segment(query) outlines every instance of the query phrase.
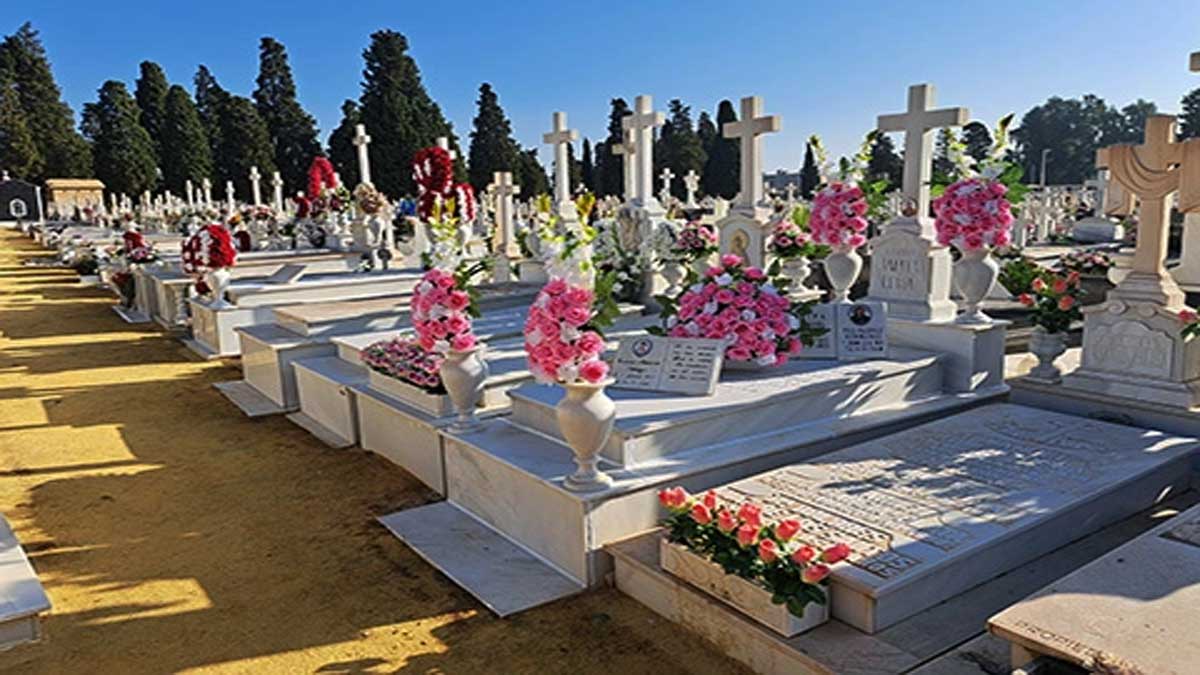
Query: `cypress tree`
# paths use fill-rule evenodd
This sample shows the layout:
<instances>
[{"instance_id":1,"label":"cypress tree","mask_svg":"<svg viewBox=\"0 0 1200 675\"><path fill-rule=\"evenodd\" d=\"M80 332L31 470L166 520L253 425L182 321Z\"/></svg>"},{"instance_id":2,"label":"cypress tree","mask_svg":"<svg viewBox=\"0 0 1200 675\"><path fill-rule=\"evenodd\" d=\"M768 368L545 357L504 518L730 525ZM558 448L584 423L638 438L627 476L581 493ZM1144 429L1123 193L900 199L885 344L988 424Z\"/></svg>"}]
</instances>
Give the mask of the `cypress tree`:
<instances>
[{"instance_id":1,"label":"cypress tree","mask_svg":"<svg viewBox=\"0 0 1200 675\"><path fill-rule=\"evenodd\" d=\"M682 177L689 171L703 172L707 157L699 137L692 125L689 106L684 105L680 99L672 99L668 106L668 118L662 129L655 151L655 175L657 188L662 189L657 179L663 168L670 168L676 177ZM671 188L674 196L682 199L685 195L685 189L681 180L673 180Z\"/></svg>"},{"instance_id":2,"label":"cypress tree","mask_svg":"<svg viewBox=\"0 0 1200 675\"><path fill-rule=\"evenodd\" d=\"M380 190L394 197L415 194L416 190L412 177L411 162L417 150L432 145L439 136L448 137L452 149L458 151L457 140L438 106L426 92L416 63L408 53L408 41L401 33L382 29L371 35L371 42L363 54L365 63L360 103L363 122L373 137L373 147L377 148L372 166L373 181ZM459 150L455 175L463 175L462 154Z\"/></svg>"},{"instance_id":3,"label":"cypress tree","mask_svg":"<svg viewBox=\"0 0 1200 675\"><path fill-rule=\"evenodd\" d=\"M872 180L886 179L889 183L888 191L901 188L903 179L903 161L897 151L891 138L885 134L878 134L872 148L872 152L867 169L868 177Z\"/></svg>"},{"instance_id":4,"label":"cypress tree","mask_svg":"<svg viewBox=\"0 0 1200 675\"><path fill-rule=\"evenodd\" d=\"M581 165L581 183L585 189L591 192L595 193L595 177L592 147L589 138L583 138Z\"/></svg>"},{"instance_id":5,"label":"cypress tree","mask_svg":"<svg viewBox=\"0 0 1200 675\"><path fill-rule=\"evenodd\" d=\"M1179 131L1179 140L1196 137L1200 137L1200 87L1184 96L1181 102L1181 109Z\"/></svg>"},{"instance_id":6,"label":"cypress tree","mask_svg":"<svg viewBox=\"0 0 1200 675\"><path fill-rule=\"evenodd\" d=\"M194 99L209 142L211 152L215 157L220 146L221 108L229 95L218 83L215 77L204 65L200 65L194 78Z\"/></svg>"},{"instance_id":7,"label":"cypress tree","mask_svg":"<svg viewBox=\"0 0 1200 675\"><path fill-rule=\"evenodd\" d=\"M702 181L703 190L705 194L731 199L736 195L740 187L740 147L737 140L724 138L723 131L725 123L737 121L737 115L730 100L722 100L718 105L716 126L717 136L713 144L713 149L709 154L704 169Z\"/></svg>"},{"instance_id":8,"label":"cypress tree","mask_svg":"<svg viewBox=\"0 0 1200 675\"><path fill-rule=\"evenodd\" d=\"M182 86L174 85L169 88L166 99L160 139L163 160L161 165L164 186L177 195L184 194L186 181L191 180L194 185L199 185L203 178L213 176L213 159L205 130L196 107L188 93Z\"/></svg>"},{"instance_id":9,"label":"cypress tree","mask_svg":"<svg viewBox=\"0 0 1200 675\"><path fill-rule=\"evenodd\" d=\"M284 182L285 190L294 191L306 186L308 168L312 158L321 152L315 119L303 109L297 99L296 87L285 48L281 43L270 37L263 37L260 44L260 67L253 98L259 115L266 124L274 152L274 162ZM349 175L341 174L349 186L357 185L357 181L348 182Z\"/></svg>"},{"instance_id":10,"label":"cypress tree","mask_svg":"<svg viewBox=\"0 0 1200 675\"><path fill-rule=\"evenodd\" d=\"M139 65L140 76L136 81L134 94L139 110L139 122L146 129L155 145L156 156L159 168L163 167L165 158L162 148L162 131L165 115L165 109L169 86L164 72L158 64L151 61L144 61Z\"/></svg>"},{"instance_id":11,"label":"cypress tree","mask_svg":"<svg viewBox=\"0 0 1200 675\"><path fill-rule=\"evenodd\" d=\"M603 152L598 144L595 158L598 194L602 196L622 195L624 187L623 157L613 154L611 149L623 143L622 119L632 112L623 98L613 98L610 103L610 111L607 137L603 144Z\"/></svg>"},{"instance_id":12,"label":"cypress tree","mask_svg":"<svg viewBox=\"0 0 1200 675\"><path fill-rule=\"evenodd\" d=\"M526 198L550 193L549 179L537 156L537 149L531 148L521 152L516 173L518 183L521 187L521 195Z\"/></svg>"},{"instance_id":13,"label":"cypress tree","mask_svg":"<svg viewBox=\"0 0 1200 675\"><path fill-rule=\"evenodd\" d=\"M963 141L966 146L966 153L976 160L981 160L987 157L992 145L992 138L987 126L977 121L972 121L963 127Z\"/></svg>"},{"instance_id":14,"label":"cypress tree","mask_svg":"<svg viewBox=\"0 0 1200 675\"><path fill-rule=\"evenodd\" d=\"M84 105L83 126L90 135L94 150L95 173L109 191L134 196L154 187L157 179L154 145L149 134L139 123L139 109L123 83L109 80L100 88L97 102Z\"/></svg>"},{"instance_id":15,"label":"cypress tree","mask_svg":"<svg viewBox=\"0 0 1200 675\"><path fill-rule=\"evenodd\" d=\"M578 190L582 183L582 164L577 158L575 152L573 143L567 144L569 193L573 195Z\"/></svg>"},{"instance_id":16,"label":"cypress tree","mask_svg":"<svg viewBox=\"0 0 1200 675\"><path fill-rule=\"evenodd\" d=\"M501 108L496 94L489 83L482 83L479 89L479 97L477 101L477 114L473 121L473 129L470 135L469 156L469 181L477 192L482 192L493 179L493 173L499 171L515 171L518 161L519 147L513 138L511 124Z\"/></svg>"},{"instance_id":17,"label":"cypress tree","mask_svg":"<svg viewBox=\"0 0 1200 675\"><path fill-rule=\"evenodd\" d=\"M247 97L227 95L219 107L219 125L220 143L214 155L214 165L217 185L223 185L225 181L233 181L237 196L243 199L252 198L248 179L251 167L256 166L263 175L269 175L276 169L269 131L254 105Z\"/></svg>"},{"instance_id":18,"label":"cypress tree","mask_svg":"<svg viewBox=\"0 0 1200 675\"><path fill-rule=\"evenodd\" d=\"M801 196L805 199L812 199L814 193L820 182L819 169L816 164L814 152L811 144L806 143L806 149L802 167L800 173L800 190Z\"/></svg>"},{"instance_id":19,"label":"cypress tree","mask_svg":"<svg viewBox=\"0 0 1200 675\"><path fill-rule=\"evenodd\" d=\"M949 128L940 128L937 132L934 157L932 163L932 171L934 178L948 179L953 175L955 168L950 157L950 145L955 139L954 132Z\"/></svg>"},{"instance_id":20,"label":"cypress tree","mask_svg":"<svg viewBox=\"0 0 1200 675\"><path fill-rule=\"evenodd\" d=\"M360 180L357 156L357 148L353 142L355 135L355 126L361 122L361 115L358 104L351 100L345 100L341 106L342 118L338 127L331 133L328 144L328 155L335 169L346 183L352 185L357 185Z\"/></svg>"},{"instance_id":21,"label":"cypress tree","mask_svg":"<svg viewBox=\"0 0 1200 675\"><path fill-rule=\"evenodd\" d=\"M697 120L696 130L702 146L707 156L712 153L716 140L721 136L708 111L701 111Z\"/></svg>"},{"instance_id":22,"label":"cypress tree","mask_svg":"<svg viewBox=\"0 0 1200 675\"><path fill-rule=\"evenodd\" d=\"M0 171L6 171L15 178L29 178L41 174L45 166L26 121L15 86L2 70L0 72Z\"/></svg>"},{"instance_id":23,"label":"cypress tree","mask_svg":"<svg viewBox=\"0 0 1200 675\"><path fill-rule=\"evenodd\" d=\"M42 159L40 174L26 177L33 180L57 177L90 177L92 173L91 150L84 138L74 129L74 118L71 109L61 98L61 91L56 83L44 48L36 32L27 21L12 35L6 37L0 45L0 69L6 72L18 96L27 127Z\"/></svg>"}]
</instances>

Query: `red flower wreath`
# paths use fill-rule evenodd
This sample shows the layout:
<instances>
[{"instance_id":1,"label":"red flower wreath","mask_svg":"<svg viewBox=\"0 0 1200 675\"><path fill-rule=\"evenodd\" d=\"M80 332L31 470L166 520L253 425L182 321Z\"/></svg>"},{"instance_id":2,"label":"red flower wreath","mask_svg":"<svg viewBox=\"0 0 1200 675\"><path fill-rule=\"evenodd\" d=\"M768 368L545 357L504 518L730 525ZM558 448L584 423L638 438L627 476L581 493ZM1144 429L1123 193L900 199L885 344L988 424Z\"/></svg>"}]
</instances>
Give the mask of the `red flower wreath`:
<instances>
[{"instance_id":1,"label":"red flower wreath","mask_svg":"<svg viewBox=\"0 0 1200 675\"><path fill-rule=\"evenodd\" d=\"M185 273L196 277L201 276L212 270L234 266L236 262L236 253L231 234L223 225L211 224L203 227L184 242L181 252L182 269Z\"/></svg>"},{"instance_id":2,"label":"red flower wreath","mask_svg":"<svg viewBox=\"0 0 1200 675\"><path fill-rule=\"evenodd\" d=\"M316 200L322 197L324 189L336 189L338 185L336 174L330 161L322 156L318 156L313 159L308 172L308 190L307 195L310 200Z\"/></svg>"}]
</instances>

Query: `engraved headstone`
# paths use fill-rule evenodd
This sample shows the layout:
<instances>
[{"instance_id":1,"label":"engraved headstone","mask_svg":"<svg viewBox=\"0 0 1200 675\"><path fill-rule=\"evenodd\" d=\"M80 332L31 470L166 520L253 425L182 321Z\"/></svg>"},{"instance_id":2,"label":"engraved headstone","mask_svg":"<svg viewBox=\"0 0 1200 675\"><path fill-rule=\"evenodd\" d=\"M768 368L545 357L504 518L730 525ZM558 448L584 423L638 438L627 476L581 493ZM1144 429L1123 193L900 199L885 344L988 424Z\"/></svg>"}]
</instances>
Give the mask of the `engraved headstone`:
<instances>
[{"instance_id":1,"label":"engraved headstone","mask_svg":"<svg viewBox=\"0 0 1200 675\"><path fill-rule=\"evenodd\" d=\"M854 302L856 303L834 305L837 316L837 331L836 335L838 358L844 360L866 359L886 356L887 351L886 320L887 316L885 305L879 302Z\"/></svg>"},{"instance_id":2,"label":"engraved headstone","mask_svg":"<svg viewBox=\"0 0 1200 675\"><path fill-rule=\"evenodd\" d=\"M663 337L647 335L639 335L622 339L613 364L614 387L619 388L679 393L691 395L713 395L720 374L725 347L724 341L719 340Z\"/></svg>"}]
</instances>

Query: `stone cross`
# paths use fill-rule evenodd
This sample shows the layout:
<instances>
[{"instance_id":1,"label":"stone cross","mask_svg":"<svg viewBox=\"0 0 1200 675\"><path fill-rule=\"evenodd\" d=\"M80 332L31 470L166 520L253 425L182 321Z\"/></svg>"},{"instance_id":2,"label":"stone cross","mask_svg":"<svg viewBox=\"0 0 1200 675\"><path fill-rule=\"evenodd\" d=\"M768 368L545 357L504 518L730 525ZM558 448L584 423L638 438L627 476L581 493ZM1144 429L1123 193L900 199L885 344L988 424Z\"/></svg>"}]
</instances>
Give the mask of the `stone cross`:
<instances>
[{"instance_id":1,"label":"stone cross","mask_svg":"<svg viewBox=\"0 0 1200 675\"><path fill-rule=\"evenodd\" d=\"M435 139L435 145L440 148L447 151L451 160L453 161L457 159L457 152L451 149L448 138L444 136L440 136Z\"/></svg>"},{"instance_id":2,"label":"stone cross","mask_svg":"<svg viewBox=\"0 0 1200 675\"><path fill-rule=\"evenodd\" d=\"M665 115L653 111L652 96L640 95L635 98L635 107L633 112L622 119L622 129L632 134L636 150L634 154L636 167L633 202L642 207L653 207L653 147L655 127L662 126L665 122Z\"/></svg>"},{"instance_id":3,"label":"stone cross","mask_svg":"<svg viewBox=\"0 0 1200 675\"><path fill-rule=\"evenodd\" d=\"M908 107L905 113L879 115L877 122L878 130L885 132L903 131L905 135L903 181L902 192L915 205L917 219L925 219L929 211L930 195L931 162L933 151L933 130L943 127L965 126L969 118L968 110L961 107L933 110L935 91L931 84L910 85L908 92Z\"/></svg>"},{"instance_id":4,"label":"stone cross","mask_svg":"<svg viewBox=\"0 0 1200 675\"><path fill-rule=\"evenodd\" d=\"M694 170L690 170L684 177L683 181L685 186L686 196L686 206L689 208L696 208L695 196L699 187L700 177Z\"/></svg>"},{"instance_id":5,"label":"stone cross","mask_svg":"<svg viewBox=\"0 0 1200 675\"><path fill-rule=\"evenodd\" d=\"M493 182L490 188L495 198L496 218L496 233L499 239L495 248L497 254L506 258L513 258L520 256L520 250L517 245L515 235L513 202L515 196L520 194L520 186L513 184L513 177L511 172L495 172Z\"/></svg>"},{"instance_id":6,"label":"stone cross","mask_svg":"<svg viewBox=\"0 0 1200 675\"><path fill-rule=\"evenodd\" d=\"M185 190L189 209L190 208L194 208L195 204L194 186L191 180L187 179L185 182Z\"/></svg>"},{"instance_id":7,"label":"stone cross","mask_svg":"<svg viewBox=\"0 0 1200 675\"><path fill-rule=\"evenodd\" d=\"M352 142L357 147L357 157L360 176L360 183L368 185L372 183L371 178L368 148L372 138L365 132L365 125L361 124L355 124L355 135Z\"/></svg>"},{"instance_id":8,"label":"stone cross","mask_svg":"<svg viewBox=\"0 0 1200 675\"><path fill-rule=\"evenodd\" d=\"M754 211L763 200L762 142L760 137L764 134L778 132L781 128L781 118L777 115L763 116L763 98L758 96L743 97L740 102L741 117L738 121L724 123L722 131L723 137L729 139L738 139L740 143L740 192L736 208L745 211Z\"/></svg>"},{"instance_id":9,"label":"stone cross","mask_svg":"<svg viewBox=\"0 0 1200 675\"><path fill-rule=\"evenodd\" d=\"M788 183L786 186L786 196L788 204L792 204L795 203L796 199L797 186L793 183Z\"/></svg>"},{"instance_id":10,"label":"stone cross","mask_svg":"<svg viewBox=\"0 0 1200 675\"><path fill-rule=\"evenodd\" d=\"M668 166L664 168L660 175L660 179L662 183L659 200L665 206L669 200L671 193L671 184L675 175Z\"/></svg>"},{"instance_id":11,"label":"stone cross","mask_svg":"<svg viewBox=\"0 0 1200 675\"><path fill-rule=\"evenodd\" d=\"M612 154L622 156L622 161L624 189L623 196L627 202L634 198L635 188L636 168L635 163L636 149L632 129L622 129L622 143L612 146Z\"/></svg>"},{"instance_id":12,"label":"stone cross","mask_svg":"<svg viewBox=\"0 0 1200 675\"><path fill-rule=\"evenodd\" d=\"M272 176L273 196L273 206L276 213L282 215L284 206L283 201L283 183L280 172L274 171Z\"/></svg>"},{"instance_id":13,"label":"stone cross","mask_svg":"<svg viewBox=\"0 0 1200 675\"><path fill-rule=\"evenodd\" d=\"M1180 189L1180 166L1184 157L1184 144L1175 142L1175 118L1170 115L1151 115L1146 119L1144 142L1140 145L1122 144L1100 149L1097 153L1097 167L1109 170L1113 179L1140 201L1136 249L1130 273L1108 296L1152 301L1171 309L1183 307L1184 295L1167 272L1164 263L1167 252L1172 193Z\"/></svg>"},{"instance_id":14,"label":"stone cross","mask_svg":"<svg viewBox=\"0 0 1200 675\"><path fill-rule=\"evenodd\" d=\"M252 166L249 174L252 190L253 204L256 208L261 205L261 187L260 182L262 177L257 167L258 166Z\"/></svg>"},{"instance_id":15,"label":"stone cross","mask_svg":"<svg viewBox=\"0 0 1200 675\"><path fill-rule=\"evenodd\" d=\"M543 135L544 143L553 145L555 150L555 159L554 196L559 218L571 221L576 220L577 216L571 196L569 182L569 164L568 145L578 138L578 132L567 127L567 116L565 112L553 112L553 129Z\"/></svg>"},{"instance_id":16,"label":"stone cross","mask_svg":"<svg viewBox=\"0 0 1200 675\"><path fill-rule=\"evenodd\" d=\"M228 211L231 215L235 210L234 186L232 180L227 180L225 186L225 191Z\"/></svg>"},{"instance_id":17,"label":"stone cross","mask_svg":"<svg viewBox=\"0 0 1200 675\"><path fill-rule=\"evenodd\" d=\"M206 177L201 182L204 198L204 206L211 208L212 204L212 196L211 192L212 188L212 182Z\"/></svg>"}]
</instances>

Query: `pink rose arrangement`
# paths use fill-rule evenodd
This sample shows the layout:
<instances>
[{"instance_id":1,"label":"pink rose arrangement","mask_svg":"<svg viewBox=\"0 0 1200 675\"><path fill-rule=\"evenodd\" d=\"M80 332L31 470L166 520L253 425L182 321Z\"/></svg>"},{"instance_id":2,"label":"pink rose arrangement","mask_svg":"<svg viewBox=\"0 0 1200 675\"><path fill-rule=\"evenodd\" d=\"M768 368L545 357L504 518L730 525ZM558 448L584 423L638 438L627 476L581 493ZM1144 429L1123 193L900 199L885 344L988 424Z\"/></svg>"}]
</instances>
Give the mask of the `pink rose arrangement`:
<instances>
[{"instance_id":1,"label":"pink rose arrangement","mask_svg":"<svg viewBox=\"0 0 1200 675\"><path fill-rule=\"evenodd\" d=\"M695 221L690 221L681 228L671 246L671 254L681 260L688 261L703 259L718 252L718 239L716 231L712 226Z\"/></svg>"},{"instance_id":2,"label":"pink rose arrangement","mask_svg":"<svg viewBox=\"0 0 1200 675\"><path fill-rule=\"evenodd\" d=\"M953 245L961 251L976 251L984 248L1005 247L1011 243L1011 225L1013 220L1010 201L1005 197L1009 188L1000 181L977 177L960 180L946 187L944 193L933 201L937 239L941 245Z\"/></svg>"},{"instance_id":3,"label":"pink rose arrangement","mask_svg":"<svg viewBox=\"0 0 1200 675\"><path fill-rule=\"evenodd\" d=\"M728 254L721 257L718 265L710 267L699 281L686 289L675 299L662 298L664 327L650 332L671 337L719 339L727 343L725 358L730 361L753 362L761 366L781 366L803 349L805 339L813 337L799 318L808 310L805 305L792 303L786 295L779 292L763 270L745 265L739 256Z\"/></svg>"},{"instance_id":4,"label":"pink rose arrangement","mask_svg":"<svg viewBox=\"0 0 1200 675\"><path fill-rule=\"evenodd\" d=\"M847 559L852 551L846 543L835 543L819 548L803 540L803 523L793 518L771 523L765 522L761 505L747 502L737 505L726 503L712 490L699 497L690 495L681 487L672 487L658 492L660 503L669 513L664 522L668 540L720 565L725 572L757 583L772 595L772 602L785 605L792 614L801 617L810 601L823 606L827 601L825 589L833 565Z\"/></svg>"},{"instance_id":5,"label":"pink rose arrangement","mask_svg":"<svg viewBox=\"0 0 1200 675\"><path fill-rule=\"evenodd\" d=\"M1181 331L1182 336L1186 339L1191 339L1200 333L1200 317L1195 310L1188 308L1184 308L1178 312L1178 318L1183 327Z\"/></svg>"},{"instance_id":6,"label":"pink rose arrangement","mask_svg":"<svg viewBox=\"0 0 1200 675\"><path fill-rule=\"evenodd\" d=\"M813 241L833 247L857 248L866 243L867 219L869 205L863 190L853 183L837 181L833 181L821 188L814 197L809 223L809 227Z\"/></svg>"},{"instance_id":7,"label":"pink rose arrangement","mask_svg":"<svg viewBox=\"0 0 1200 675\"><path fill-rule=\"evenodd\" d=\"M1100 276L1105 275L1112 266L1112 259L1108 254L1100 251L1092 251L1080 250L1064 254L1060 257L1059 266L1064 270L1070 272L1074 271L1086 276L1096 275Z\"/></svg>"},{"instance_id":8,"label":"pink rose arrangement","mask_svg":"<svg viewBox=\"0 0 1200 675\"><path fill-rule=\"evenodd\" d=\"M477 346L477 339L473 332L472 317L478 315L475 303L469 290L465 289L461 279L451 272L434 267L426 272L414 291L411 308L411 319L420 346L428 351L443 354L449 351L467 351Z\"/></svg>"},{"instance_id":9,"label":"pink rose arrangement","mask_svg":"<svg viewBox=\"0 0 1200 675\"><path fill-rule=\"evenodd\" d=\"M441 380L439 371L444 358L441 354L425 349L418 340L407 336L373 343L363 350L361 360L365 366L377 372L404 381L430 393L442 394L446 392Z\"/></svg>"},{"instance_id":10,"label":"pink rose arrangement","mask_svg":"<svg viewBox=\"0 0 1200 675\"><path fill-rule=\"evenodd\" d=\"M1032 310L1032 318L1034 325L1042 327L1047 333L1057 333L1069 330L1072 322L1082 319L1079 303L1079 299L1083 292L1080 288L1080 276L1078 272L1071 272L1065 275L1044 271L1034 278L1026 291L1019 294L1018 298L1019 302Z\"/></svg>"},{"instance_id":11,"label":"pink rose arrangement","mask_svg":"<svg viewBox=\"0 0 1200 675\"><path fill-rule=\"evenodd\" d=\"M531 371L537 381L545 383L574 383L581 380L593 384L601 383L608 377L609 367L601 358L605 348L605 340L591 326L594 316L595 295L591 289L569 283L561 277L554 277L541 289L530 308L524 329L525 349Z\"/></svg>"},{"instance_id":12,"label":"pink rose arrangement","mask_svg":"<svg viewBox=\"0 0 1200 675\"><path fill-rule=\"evenodd\" d=\"M769 251L779 259L788 260L800 258L822 258L828 254L828 247L815 242L807 227L811 215L803 209L798 208L792 218L781 218L773 227L769 245Z\"/></svg>"}]
</instances>

